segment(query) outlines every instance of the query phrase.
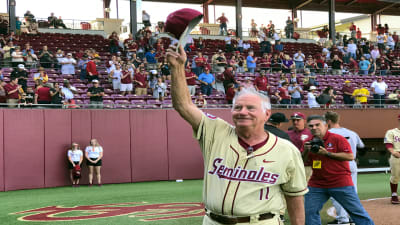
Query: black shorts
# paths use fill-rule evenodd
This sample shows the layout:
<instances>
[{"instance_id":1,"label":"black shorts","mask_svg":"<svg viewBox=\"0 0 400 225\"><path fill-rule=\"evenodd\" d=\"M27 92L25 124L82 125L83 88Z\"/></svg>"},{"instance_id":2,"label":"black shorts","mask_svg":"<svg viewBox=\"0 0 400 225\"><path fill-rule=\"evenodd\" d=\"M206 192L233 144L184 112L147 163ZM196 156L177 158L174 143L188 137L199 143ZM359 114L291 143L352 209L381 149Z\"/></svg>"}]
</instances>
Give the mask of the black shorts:
<instances>
[{"instance_id":1,"label":"black shorts","mask_svg":"<svg viewBox=\"0 0 400 225\"><path fill-rule=\"evenodd\" d=\"M86 164L89 166L102 166L102 159L101 159L96 163L92 163L89 161L88 160ZM98 158L89 158L93 161L94 161Z\"/></svg>"},{"instance_id":2,"label":"black shorts","mask_svg":"<svg viewBox=\"0 0 400 225\"><path fill-rule=\"evenodd\" d=\"M70 169L74 169L73 163L72 165L70 161L68 161L68 168ZM79 161L74 161L74 164L77 165L79 164Z\"/></svg>"}]
</instances>

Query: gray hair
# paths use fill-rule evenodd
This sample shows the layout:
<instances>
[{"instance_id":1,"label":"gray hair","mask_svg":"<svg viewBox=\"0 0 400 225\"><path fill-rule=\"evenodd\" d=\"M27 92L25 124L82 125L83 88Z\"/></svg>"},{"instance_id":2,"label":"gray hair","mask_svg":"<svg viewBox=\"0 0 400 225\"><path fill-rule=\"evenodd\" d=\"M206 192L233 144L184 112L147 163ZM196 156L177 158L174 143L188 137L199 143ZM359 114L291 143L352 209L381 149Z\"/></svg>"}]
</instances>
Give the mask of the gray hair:
<instances>
[{"instance_id":1,"label":"gray hair","mask_svg":"<svg viewBox=\"0 0 400 225\"><path fill-rule=\"evenodd\" d=\"M246 87L248 88L244 88L236 94L233 100L232 109L233 110L236 101L239 97L247 95L252 95L260 97L261 101L261 106L264 112L271 109L271 105L269 97L257 91L256 91L254 87Z\"/></svg>"},{"instance_id":2,"label":"gray hair","mask_svg":"<svg viewBox=\"0 0 400 225\"><path fill-rule=\"evenodd\" d=\"M307 123L308 123L312 120L319 120L325 124L326 124L326 118L324 116L318 115L311 115L307 117Z\"/></svg>"}]
</instances>

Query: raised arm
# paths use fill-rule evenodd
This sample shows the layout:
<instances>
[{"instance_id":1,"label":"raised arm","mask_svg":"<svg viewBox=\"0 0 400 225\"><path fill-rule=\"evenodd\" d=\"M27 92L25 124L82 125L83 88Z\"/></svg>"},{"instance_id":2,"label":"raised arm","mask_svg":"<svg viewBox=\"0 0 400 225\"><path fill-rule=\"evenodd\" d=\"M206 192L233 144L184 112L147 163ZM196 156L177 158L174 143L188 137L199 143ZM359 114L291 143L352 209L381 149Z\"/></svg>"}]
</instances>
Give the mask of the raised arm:
<instances>
[{"instance_id":1,"label":"raised arm","mask_svg":"<svg viewBox=\"0 0 400 225\"><path fill-rule=\"evenodd\" d=\"M171 84L171 94L173 106L178 113L190 124L196 132L200 124L203 113L194 105L191 99L187 85L185 76L184 65L187 58L184 50L182 46L179 46L179 51L177 52L175 51L175 47L170 47L167 51L167 60L171 67L171 73L172 77Z\"/></svg>"}]
</instances>

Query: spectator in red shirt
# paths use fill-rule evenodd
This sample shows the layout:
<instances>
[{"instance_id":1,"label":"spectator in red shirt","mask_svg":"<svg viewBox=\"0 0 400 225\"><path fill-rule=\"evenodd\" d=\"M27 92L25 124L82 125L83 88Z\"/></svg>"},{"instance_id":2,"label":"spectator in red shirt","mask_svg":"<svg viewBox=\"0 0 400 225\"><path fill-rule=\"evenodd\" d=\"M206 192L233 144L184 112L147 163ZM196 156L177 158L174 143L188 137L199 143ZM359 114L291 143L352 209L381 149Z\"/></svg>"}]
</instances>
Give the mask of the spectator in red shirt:
<instances>
[{"instance_id":1,"label":"spectator in red shirt","mask_svg":"<svg viewBox=\"0 0 400 225\"><path fill-rule=\"evenodd\" d=\"M224 35L224 30L226 33L227 34L228 34L227 27L227 25L228 19L226 18L224 13L221 14L223 15L219 17L216 21L220 23L220 34L223 35Z\"/></svg>"},{"instance_id":2,"label":"spectator in red shirt","mask_svg":"<svg viewBox=\"0 0 400 225\"><path fill-rule=\"evenodd\" d=\"M357 28L356 34L356 38L357 40L361 40L362 36L362 32L361 32L360 28Z\"/></svg>"},{"instance_id":3,"label":"spectator in red shirt","mask_svg":"<svg viewBox=\"0 0 400 225\"><path fill-rule=\"evenodd\" d=\"M256 89L258 91L263 94L268 96L268 87L269 89L268 82L268 78L266 76L266 72L265 70L261 70L260 72L260 76L256 77L254 81L254 86Z\"/></svg>"},{"instance_id":4,"label":"spectator in red shirt","mask_svg":"<svg viewBox=\"0 0 400 225\"><path fill-rule=\"evenodd\" d=\"M348 161L352 161L354 158L351 147L346 138L340 135L332 133L328 131L328 126L324 117L319 115L316 115L307 117L307 122L313 136L313 140L318 139L322 145L317 145L314 149L308 141L305 145L303 153L302 151L303 160L312 162L313 173L308 183L309 192L305 196L305 210L306 224L311 224L315 225L322 224L319 213L326 201L331 197L338 201L346 210L356 224L373 225L374 223L363 207L357 194L351 177L351 173Z\"/></svg>"},{"instance_id":5,"label":"spectator in red shirt","mask_svg":"<svg viewBox=\"0 0 400 225\"><path fill-rule=\"evenodd\" d=\"M99 76L98 78L99 73L98 73L96 64L100 61L100 58L96 57L92 60L89 60L89 61L86 68L88 76L87 77L89 82L92 82L92 80L99 80Z\"/></svg>"},{"instance_id":6,"label":"spectator in red shirt","mask_svg":"<svg viewBox=\"0 0 400 225\"><path fill-rule=\"evenodd\" d=\"M132 80L133 82L133 71L130 71L127 64L124 64L123 67L121 79L120 90L121 88L121 95L130 94L132 93L133 87Z\"/></svg>"},{"instance_id":7,"label":"spectator in red shirt","mask_svg":"<svg viewBox=\"0 0 400 225\"><path fill-rule=\"evenodd\" d=\"M234 85L235 84L231 83L227 85L226 94L226 99L228 103L228 104L232 104L233 99L236 93L236 88L235 90Z\"/></svg>"},{"instance_id":8,"label":"spectator in red shirt","mask_svg":"<svg viewBox=\"0 0 400 225\"><path fill-rule=\"evenodd\" d=\"M139 96L142 95L147 95L147 75L144 68L142 68L141 67L140 72L136 73L134 77L135 89L135 94Z\"/></svg>"},{"instance_id":9,"label":"spectator in red shirt","mask_svg":"<svg viewBox=\"0 0 400 225\"><path fill-rule=\"evenodd\" d=\"M194 96L196 92L196 80L198 77L192 72L190 67L188 65L185 70L186 81L188 86L189 92L191 96Z\"/></svg>"},{"instance_id":10,"label":"spectator in red shirt","mask_svg":"<svg viewBox=\"0 0 400 225\"><path fill-rule=\"evenodd\" d=\"M377 60L377 71L379 71L379 74L382 75L387 75L387 73L390 69L390 67L388 63L386 62L384 58L379 58L381 59Z\"/></svg>"},{"instance_id":11,"label":"spectator in red shirt","mask_svg":"<svg viewBox=\"0 0 400 225\"><path fill-rule=\"evenodd\" d=\"M356 27L354 23L355 22L352 22L350 27L349 28L349 29L351 33L351 38L355 38L356 36Z\"/></svg>"},{"instance_id":12,"label":"spectator in red shirt","mask_svg":"<svg viewBox=\"0 0 400 225\"><path fill-rule=\"evenodd\" d=\"M281 86L275 94L278 98L278 101L281 103L279 104L289 105L290 103L291 97L288 90L288 86L289 86L287 82L283 82L285 83L282 83L282 88Z\"/></svg>"},{"instance_id":13,"label":"spectator in red shirt","mask_svg":"<svg viewBox=\"0 0 400 225\"><path fill-rule=\"evenodd\" d=\"M19 94L21 90L22 86L20 85L18 85L18 78L14 77L12 77L10 82L4 86L4 88L6 92L6 96L8 107L13 108L15 108L17 105L19 101Z\"/></svg>"},{"instance_id":14,"label":"spectator in red shirt","mask_svg":"<svg viewBox=\"0 0 400 225\"><path fill-rule=\"evenodd\" d=\"M224 72L223 72L221 77L222 79L225 92L226 92L227 88L230 83L237 84L237 82L233 73L233 67L230 65L228 65Z\"/></svg>"},{"instance_id":15,"label":"spectator in red shirt","mask_svg":"<svg viewBox=\"0 0 400 225\"><path fill-rule=\"evenodd\" d=\"M203 74L204 67L207 62L207 59L203 57L202 52L198 51L200 52L197 52L197 56L194 60L196 67L195 66L196 70L197 71L193 71L195 72L197 76L201 74L202 72Z\"/></svg>"},{"instance_id":16,"label":"spectator in red shirt","mask_svg":"<svg viewBox=\"0 0 400 225\"><path fill-rule=\"evenodd\" d=\"M39 80L39 85L36 89L35 95L35 99L34 104L51 104L51 100L50 89L49 84L45 84L45 86L41 80Z\"/></svg>"}]
</instances>

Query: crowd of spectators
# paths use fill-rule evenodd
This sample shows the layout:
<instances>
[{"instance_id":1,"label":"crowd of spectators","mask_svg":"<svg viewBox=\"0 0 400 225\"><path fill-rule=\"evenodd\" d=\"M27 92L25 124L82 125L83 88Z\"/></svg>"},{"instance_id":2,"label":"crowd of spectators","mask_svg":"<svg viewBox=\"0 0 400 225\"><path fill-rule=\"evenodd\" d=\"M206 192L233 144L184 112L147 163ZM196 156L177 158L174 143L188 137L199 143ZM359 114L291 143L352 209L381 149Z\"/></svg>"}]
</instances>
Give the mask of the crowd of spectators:
<instances>
[{"instance_id":1,"label":"crowd of spectators","mask_svg":"<svg viewBox=\"0 0 400 225\"><path fill-rule=\"evenodd\" d=\"M376 42L360 38L360 31L353 23L350 28L351 33L350 38L338 35L338 45L332 45L330 41L321 42L321 50L312 55L301 49L289 52L276 34L275 27L272 21L260 30L254 30L261 42L246 41L230 36L226 29L227 19L223 13L218 20L221 25L221 34L228 34L224 39L224 45L216 47L210 40L194 39L190 37L185 49L189 56L186 65L186 75L190 93L195 99L202 95L209 96L217 94L225 95L225 103L231 104L235 92L246 86L254 86L258 91L268 95L278 104L287 105L298 105L306 103L310 107L329 107L335 104L338 96L337 91L342 95L344 104L361 107L371 100L380 107L389 99L385 98L391 94L390 103L396 102L394 93L388 93L388 86L383 85L383 76L367 88L345 81L342 90L330 86L321 88L317 80L317 75L341 75L345 74L360 75L396 75L400 73L400 58L397 53L398 45L398 37L396 33L391 34L388 29L378 33ZM165 57L165 48L170 44L175 44L176 40L159 37L160 27L152 31L149 15L143 10L143 22L146 26L134 36L130 35L124 41L119 37L117 32L113 32L108 38L110 58L101 58L98 52L93 49L80 50L79 52L64 52L61 48L52 53L45 44L41 50L33 49L28 42L21 46L15 46L13 42L20 40L20 35L12 33L0 37L2 65L15 68L11 76L18 85L18 91L9 94L7 90L16 90L15 85L11 85L15 89L3 88L7 101L13 102L11 94L19 93L18 99L22 99L30 92L35 93L30 103L61 104L74 105L74 95L78 91L67 81L62 85L49 82L46 69L54 68L59 74L79 79L87 85L87 95L93 108L101 108L105 93L98 67L105 67L108 80L112 87L113 94L142 96L149 95L162 102L169 94L170 69ZM26 79L31 75L26 73L31 68L39 68L33 77L37 83L33 89L28 91ZM294 29L293 21L288 18L285 29L288 38L292 38ZM281 77L278 86L272 86L269 80L270 73ZM56 27L57 19L52 12L48 21ZM34 17L29 11L25 15L26 21L35 22ZM249 73L253 75L239 80L237 74ZM213 47L213 55L203 53ZM258 27L253 20L252 27Z\"/></svg>"}]
</instances>

